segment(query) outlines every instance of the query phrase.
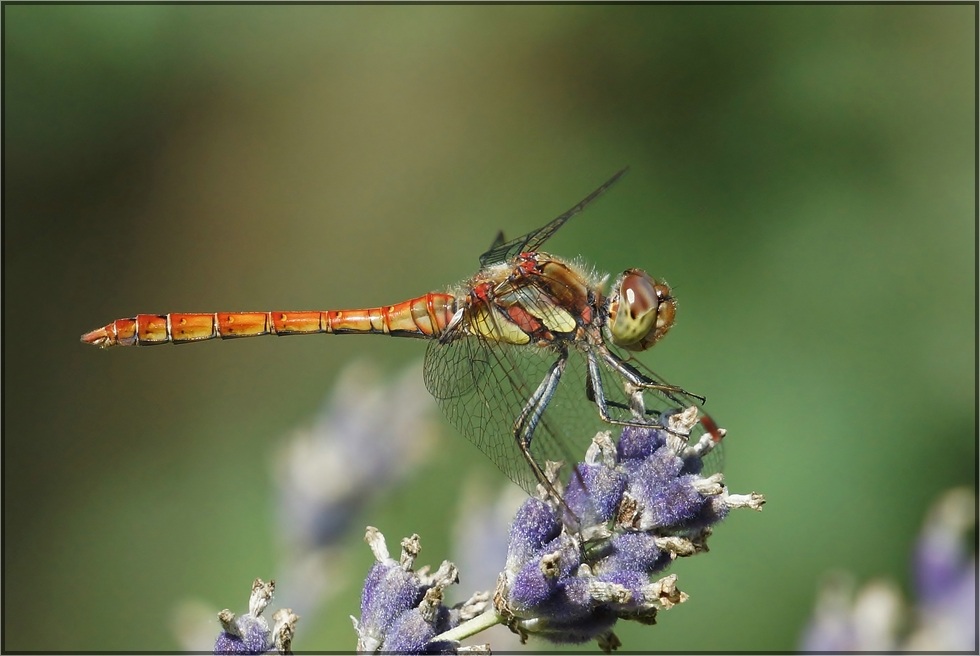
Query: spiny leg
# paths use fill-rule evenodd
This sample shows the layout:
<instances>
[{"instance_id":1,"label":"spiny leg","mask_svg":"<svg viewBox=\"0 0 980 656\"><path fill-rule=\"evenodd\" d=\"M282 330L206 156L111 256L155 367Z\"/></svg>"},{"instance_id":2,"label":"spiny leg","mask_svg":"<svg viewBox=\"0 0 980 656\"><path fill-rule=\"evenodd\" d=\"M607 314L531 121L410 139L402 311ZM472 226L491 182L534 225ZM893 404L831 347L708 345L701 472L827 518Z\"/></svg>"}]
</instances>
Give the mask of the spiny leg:
<instances>
[{"instance_id":1,"label":"spiny leg","mask_svg":"<svg viewBox=\"0 0 980 656\"><path fill-rule=\"evenodd\" d=\"M643 397L643 389L657 389L663 393L663 389L684 391L677 388L650 383L631 367L622 363L629 368L625 371L616 367L617 372L624 376L624 390L631 401L628 405L607 400L602 385L598 362L594 350L590 349L586 353L590 381L591 399L595 404L601 420L614 425L662 429L678 441L673 446L674 450L679 452L690 436L676 432L669 427L666 418L674 412L646 411ZM631 410L634 420L617 420L609 414L609 407L616 407ZM657 414L657 423L652 423L643 417L647 414ZM630 376L625 375L630 370L642 379L638 382L649 384L639 384ZM669 394L664 394L680 404L679 400Z\"/></svg>"},{"instance_id":2,"label":"spiny leg","mask_svg":"<svg viewBox=\"0 0 980 656\"><path fill-rule=\"evenodd\" d=\"M629 404L612 400L606 397L602 385L602 381L594 355L590 352L587 356L588 366L586 381L586 397L590 404L596 404L601 419L613 424L608 412L608 408L615 408L629 411L637 420L641 420L646 416L660 417L661 412L657 410L646 409L642 394L642 389L631 384L628 380L623 382L630 400Z\"/></svg>"},{"instance_id":3,"label":"spiny leg","mask_svg":"<svg viewBox=\"0 0 980 656\"><path fill-rule=\"evenodd\" d=\"M646 427L652 425L642 417L648 413L660 415L659 412L646 410L643 403L641 387L636 385L628 377L624 382L627 394L630 398L630 404L628 405L608 400L605 394L596 356L593 350L589 349L586 354L587 360L589 383L587 390L587 396L596 405L600 418L607 423L615 425ZM615 407L623 409L629 409L636 419L631 421L614 419L609 412L609 407ZM629 387L635 387L631 391Z\"/></svg>"},{"instance_id":4,"label":"spiny leg","mask_svg":"<svg viewBox=\"0 0 980 656\"><path fill-rule=\"evenodd\" d=\"M680 394L699 400L702 404L707 400L700 395L694 394L674 385L652 381L635 368L606 349L598 349L604 361L634 386L641 389L649 389L659 392L669 399L682 406L687 406L686 402L673 395Z\"/></svg>"},{"instance_id":5,"label":"spiny leg","mask_svg":"<svg viewBox=\"0 0 980 656\"><path fill-rule=\"evenodd\" d=\"M554 395L567 361L567 352L562 351L557 360L552 364L544 378L528 400L514 424L514 437L523 455L534 471L535 475L542 484L551 487L539 465L535 461L530 452L531 441L535 430L548 404Z\"/></svg>"},{"instance_id":6,"label":"spiny leg","mask_svg":"<svg viewBox=\"0 0 980 656\"><path fill-rule=\"evenodd\" d=\"M552 365L535 391L528 400L515 422L514 429L514 437L522 454L538 480L561 505L575 523L581 521L566 503L558 491L535 460L530 451L533 435L548 405L554 396L568 359L567 349L562 348L558 358ZM576 476L582 477L577 468L572 464Z\"/></svg>"}]
</instances>

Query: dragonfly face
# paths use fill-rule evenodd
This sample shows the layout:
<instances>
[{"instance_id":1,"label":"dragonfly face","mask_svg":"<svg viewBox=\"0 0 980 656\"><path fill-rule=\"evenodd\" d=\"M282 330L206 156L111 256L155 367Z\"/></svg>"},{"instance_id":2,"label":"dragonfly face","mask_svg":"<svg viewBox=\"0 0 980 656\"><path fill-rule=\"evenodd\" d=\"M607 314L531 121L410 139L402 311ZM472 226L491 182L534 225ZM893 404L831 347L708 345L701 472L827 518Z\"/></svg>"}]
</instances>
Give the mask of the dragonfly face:
<instances>
[{"instance_id":1,"label":"dragonfly face","mask_svg":"<svg viewBox=\"0 0 980 656\"><path fill-rule=\"evenodd\" d=\"M634 351L641 351L649 348L666 334L673 324L676 311L676 301L671 295L669 286L665 283L656 281L644 271L637 269L629 269L617 280L609 300L609 318L607 326L608 337L617 346Z\"/></svg>"}]
</instances>

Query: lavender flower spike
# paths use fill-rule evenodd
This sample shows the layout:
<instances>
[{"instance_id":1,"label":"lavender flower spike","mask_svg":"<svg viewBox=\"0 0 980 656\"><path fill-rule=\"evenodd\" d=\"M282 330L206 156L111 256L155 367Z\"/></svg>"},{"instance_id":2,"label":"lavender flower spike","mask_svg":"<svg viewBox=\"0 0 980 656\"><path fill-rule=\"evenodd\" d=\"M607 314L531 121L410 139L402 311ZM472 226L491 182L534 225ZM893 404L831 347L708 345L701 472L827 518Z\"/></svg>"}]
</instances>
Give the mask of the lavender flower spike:
<instances>
[{"instance_id":1,"label":"lavender flower spike","mask_svg":"<svg viewBox=\"0 0 980 656\"><path fill-rule=\"evenodd\" d=\"M374 553L377 562L373 565L366 579L362 595L360 620L351 617L358 637L357 651L369 653L392 652L409 654L432 653L457 653L457 640L443 638L439 635L482 613L488 605L488 595L474 595L470 600L450 609L443 605L443 589L458 581L456 566L445 560L437 571L430 574L428 566L414 570L414 562L420 550L420 541L417 534L402 540L402 551L399 561L390 557L384 537L375 527L368 527L365 538Z\"/></svg>"},{"instance_id":2,"label":"lavender flower spike","mask_svg":"<svg viewBox=\"0 0 980 656\"><path fill-rule=\"evenodd\" d=\"M651 582L652 575L660 573L676 558L705 552L712 525L723 519L731 508L748 507L759 510L766 500L760 495L729 495L720 473L702 477L702 458L712 449L708 440L689 447L677 434L687 435L698 420L696 408L669 417L671 432L656 426L623 428L617 447L608 432L597 433L583 463L578 464L564 494L565 506L550 497L543 485L537 498L528 499L513 521L507 565L499 580L494 599L496 610L523 639L534 635L554 643L578 643L595 640L604 651L611 651L621 644L611 630L620 618L653 625L658 613L688 599L677 587L675 574ZM562 494L557 463L549 463L549 477L554 488Z\"/></svg>"},{"instance_id":3,"label":"lavender flower spike","mask_svg":"<svg viewBox=\"0 0 980 656\"><path fill-rule=\"evenodd\" d=\"M280 609L273 614L274 625L271 629L262 614L273 598L276 583L270 580L267 584L257 578L253 583L248 613L238 616L226 609L217 614L223 630L214 644L214 654L264 654L269 653L290 654L291 644L299 617L289 609Z\"/></svg>"},{"instance_id":4,"label":"lavender flower spike","mask_svg":"<svg viewBox=\"0 0 980 656\"><path fill-rule=\"evenodd\" d=\"M612 629L619 619L655 624L657 613L689 599L676 585L676 574L650 581L676 558L703 553L713 525L723 519L731 509L745 507L760 510L765 501L761 494L729 495L720 473L702 476L703 458L713 446L709 439L690 446L677 435L687 435L699 419L695 407L667 417L670 431L658 426L624 428L617 446L608 432L597 433L583 463L577 464L566 489L559 477L561 463L547 463L548 486L539 486L537 497L527 499L513 520L504 572L499 575L491 609L479 616L481 595L452 610L441 607L441 590L455 580L455 568L446 563L430 578L411 570L417 548L397 562L389 556L381 534L369 527L367 538L378 562L372 567L364 587L360 622L355 620L359 649L373 652L395 650L411 653L459 653L458 641L497 623L504 623L525 640L532 635L555 644L594 641L607 653L621 646ZM417 545L417 537L402 544Z\"/></svg>"}]
</instances>

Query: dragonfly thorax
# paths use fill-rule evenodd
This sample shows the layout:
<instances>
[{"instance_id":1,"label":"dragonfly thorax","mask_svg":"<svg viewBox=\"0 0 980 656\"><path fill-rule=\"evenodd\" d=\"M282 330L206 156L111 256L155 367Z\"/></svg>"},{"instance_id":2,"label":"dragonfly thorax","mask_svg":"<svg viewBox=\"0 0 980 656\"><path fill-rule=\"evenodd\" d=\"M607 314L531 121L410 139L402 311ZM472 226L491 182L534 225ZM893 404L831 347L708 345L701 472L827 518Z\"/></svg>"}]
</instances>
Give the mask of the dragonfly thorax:
<instances>
[{"instance_id":1,"label":"dragonfly thorax","mask_svg":"<svg viewBox=\"0 0 980 656\"><path fill-rule=\"evenodd\" d=\"M587 275L572 264L545 253L523 253L510 267L491 267L481 272L478 283L471 288L466 295L460 297L464 310L462 321L468 332L489 340L511 344L528 344L547 345L562 341L572 341L584 338L584 332L591 324L597 313L594 285Z\"/></svg>"},{"instance_id":2,"label":"dragonfly thorax","mask_svg":"<svg viewBox=\"0 0 980 656\"><path fill-rule=\"evenodd\" d=\"M641 269L629 269L623 273L615 283L609 301L607 329L610 340L616 345L629 350L640 351L648 349L668 332L673 324L676 310L676 301L671 295L669 286L664 282L658 282Z\"/></svg>"}]
</instances>

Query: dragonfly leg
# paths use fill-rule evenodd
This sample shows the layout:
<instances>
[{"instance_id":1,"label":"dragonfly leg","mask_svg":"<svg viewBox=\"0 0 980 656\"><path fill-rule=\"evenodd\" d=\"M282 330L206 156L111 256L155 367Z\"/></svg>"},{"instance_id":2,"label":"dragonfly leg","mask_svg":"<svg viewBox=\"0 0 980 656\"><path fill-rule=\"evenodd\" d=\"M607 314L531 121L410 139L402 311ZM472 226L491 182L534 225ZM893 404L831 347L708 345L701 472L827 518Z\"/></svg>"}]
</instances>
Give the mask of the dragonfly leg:
<instances>
[{"instance_id":1,"label":"dragonfly leg","mask_svg":"<svg viewBox=\"0 0 980 656\"><path fill-rule=\"evenodd\" d=\"M687 436L675 433L669 429L664 420L666 413L654 410L645 410L642 394L644 389L657 389L683 407L680 400L666 392L682 389L667 385L659 385L648 380L631 367L620 361L626 368L622 369L616 368L617 372L624 376L624 388L630 400L628 405L608 400L603 390L597 357L593 350L587 350L588 373L590 380L590 400L596 405L600 418L607 423L620 426L651 427L663 429L675 436L686 440ZM630 410L634 418L630 420L613 418L608 411L610 407ZM652 422L645 415L656 415L656 421ZM612 363L604 357L604 361Z\"/></svg>"},{"instance_id":2,"label":"dragonfly leg","mask_svg":"<svg viewBox=\"0 0 980 656\"><path fill-rule=\"evenodd\" d=\"M644 419L644 415L657 412L645 410L642 397L642 387L636 384L628 376L625 384L628 388L634 386L635 390L627 390L630 401L629 407L623 404L610 401L605 396L597 360L595 354L592 350L587 350L588 373L590 380L591 401L595 403L600 417L604 421L614 425L649 426L650 422ZM634 421L615 420L609 413L609 407L617 407L630 410L635 417Z\"/></svg>"},{"instance_id":3,"label":"dragonfly leg","mask_svg":"<svg viewBox=\"0 0 980 656\"><path fill-rule=\"evenodd\" d=\"M607 350L601 349L601 354L604 361L637 388L654 390L683 407L689 403L674 395L678 394L696 399L702 404L706 401L704 397L687 391L677 386L651 380L642 374L634 367Z\"/></svg>"},{"instance_id":4,"label":"dragonfly leg","mask_svg":"<svg viewBox=\"0 0 980 656\"><path fill-rule=\"evenodd\" d=\"M515 422L514 435L522 451L529 457L529 452L532 436L547 406L556 390L567 361L567 352L562 352L526 404Z\"/></svg>"},{"instance_id":5,"label":"dragonfly leg","mask_svg":"<svg viewBox=\"0 0 980 656\"><path fill-rule=\"evenodd\" d=\"M532 469L538 481L548 489L556 499L561 501L561 497L556 490L530 452L532 438L545 410L554 395L567 362L567 351L562 350L558 358L549 369L545 377L528 400L514 424L514 437L522 454Z\"/></svg>"}]
</instances>

